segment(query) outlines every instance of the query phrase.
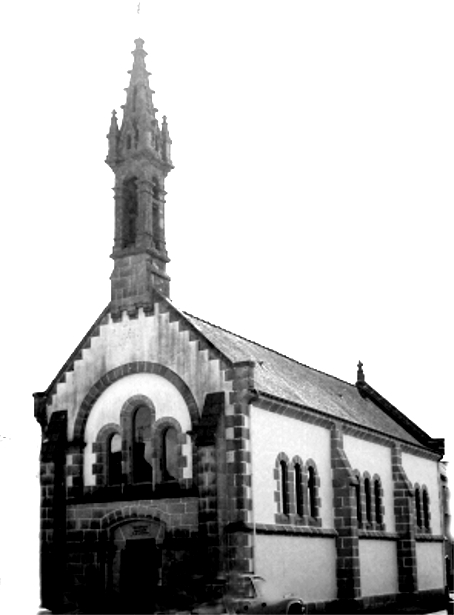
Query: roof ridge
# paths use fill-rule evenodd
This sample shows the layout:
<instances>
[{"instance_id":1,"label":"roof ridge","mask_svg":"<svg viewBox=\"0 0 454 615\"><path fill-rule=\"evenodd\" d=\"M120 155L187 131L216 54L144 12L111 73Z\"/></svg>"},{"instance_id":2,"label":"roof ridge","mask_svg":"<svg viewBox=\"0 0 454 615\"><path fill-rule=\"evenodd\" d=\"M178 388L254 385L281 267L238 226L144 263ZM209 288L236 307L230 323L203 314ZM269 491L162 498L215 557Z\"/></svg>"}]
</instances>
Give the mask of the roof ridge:
<instances>
[{"instance_id":1,"label":"roof ridge","mask_svg":"<svg viewBox=\"0 0 454 615\"><path fill-rule=\"evenodd\" d=\"M208 325L216 328L227 333L243 340L249 343L253 344L282 357L291 361L297 364L313 371L329 377L348 385L356 389L355 385L333 375L318 369L302 363L299 361L280 352L270 348L236 333L235 333L192 314L186 311L182 311L185 315L198 320Z\"/></svg>"}]
</instances>

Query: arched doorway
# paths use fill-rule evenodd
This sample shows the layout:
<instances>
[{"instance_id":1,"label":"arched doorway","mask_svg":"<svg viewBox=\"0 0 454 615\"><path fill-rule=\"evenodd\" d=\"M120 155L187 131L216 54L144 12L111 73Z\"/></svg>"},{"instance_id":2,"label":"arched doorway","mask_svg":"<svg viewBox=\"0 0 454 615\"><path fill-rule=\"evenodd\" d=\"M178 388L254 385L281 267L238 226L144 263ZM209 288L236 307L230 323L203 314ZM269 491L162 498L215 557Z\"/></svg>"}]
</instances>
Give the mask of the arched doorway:
<instances>
[{"instance_id":1,"label":"arched doorway","mask_svg":"<svg viewBox=\"0 0 454 615\"><path fill-rule=\"evenodd\" d=\"M164 538L165 530L163 525L159 520L143 519L133 519L122 523L111 528L108 538L109 542L108 550L109 554L107 565L107 582L110 601L116 612L125 613L150 613L155 609L157 597L157 589L161 581L162 559L161 545Z\"/></svg>"}]
</instances>

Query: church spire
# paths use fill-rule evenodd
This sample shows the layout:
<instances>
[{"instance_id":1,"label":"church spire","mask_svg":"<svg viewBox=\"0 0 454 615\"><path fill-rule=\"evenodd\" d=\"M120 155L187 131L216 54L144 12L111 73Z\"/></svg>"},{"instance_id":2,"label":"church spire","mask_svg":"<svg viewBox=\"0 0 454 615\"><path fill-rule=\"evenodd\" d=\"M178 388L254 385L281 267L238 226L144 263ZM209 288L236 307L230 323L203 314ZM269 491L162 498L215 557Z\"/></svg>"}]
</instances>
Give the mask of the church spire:
<instances>
[{"instance_id":1,"label":"church spire","mask_svg":"<svg viewBox=\"0 0 454 615\"><path fill-rule=\"evenodd\" d=\"M158 109L154 107L153 98L154 91L149 87L149 77L151 73L146 69L145 58L147 54L143 47L144 43L143 39L139 38L135 40L136 47L132 53L134 57L133 68L129 71L130 77L129 87L125 89L127 95L126 104L122 105L123 113L123 119L120 132L116 140L110 138L112 131L112 125L108 136L109 140L109 151L106 161L115 173L119 162L128 158L136 158L138 152L147 152L148 156L155 157L166 174L173 168L171 163L170 150L171 141L168 132L167 118L164 116L161 128L156 117Z\"/></svg>"},{"instance_id":2,"label":"church spire","mask_svg":"<svg viewBox=\"0 0 454 615\"><path fill-rule=\"evenodd\" d=\"M151 305L153 301L153 290L165 295L169 295L169 278L166 272L168 259L165 242L164 215L165 197L164 181L172 166L170 152L171 141L165 115L160 127L156 114L157 110L153 103L153 92L149 84L149 73L146 68L145 59L147 54L143 47L144 41L139 37L135 42L133 67L129 72L130 82L126 92L126 103L122 107L124 115L119 129L114 111L107 137L109 146L106 161L115 174L115 239L112 257L115 263L112 277L112 311L130 310Z\"/></svg>"}]
</instances>

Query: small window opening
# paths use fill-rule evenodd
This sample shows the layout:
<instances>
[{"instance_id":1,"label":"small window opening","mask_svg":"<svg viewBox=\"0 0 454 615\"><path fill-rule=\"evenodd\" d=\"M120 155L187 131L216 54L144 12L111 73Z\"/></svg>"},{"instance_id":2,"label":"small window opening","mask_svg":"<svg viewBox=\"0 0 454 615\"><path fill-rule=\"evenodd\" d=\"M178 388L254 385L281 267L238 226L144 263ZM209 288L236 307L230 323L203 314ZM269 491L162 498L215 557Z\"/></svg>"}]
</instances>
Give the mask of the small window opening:
<instances>
[{"instance_id":1,"label":"small window opening","mask_svg":"<svg viewBox=\"0 0 454 615\"><path fill-rule=\"evenodd\" d=\"M126 181L123 186L123 247L128 247L134 245L136 241L137 229L138 207L137 178L133 177Z\"/></svg>"},{"instance_id":2,"label":"small window opening","mask_svg":"<svg viewBox=\"0 0 454 615\"><path fill-rule=\"evenodd\" d=\"M134 482L152 482L153 475L152 470L151 432L151 415L150 411L147 407L143 406L137 409L134 416L133 427L133 476Z\"/></svg>"},{"instance_id":3,"label":"small window opening","mask_svg":"<svg viewBox=\"0 0 454 615\"><path fill-rule=\"evenodd\" d=\"M421 504L421 500L420 489L416 487L415 492L415 499L416 519L416 523L418 528L422 528L422 523Z\"/></svg>"},{"instance_id":4,"label":"small window opening","mask_svg":"<svg viewBox=\"0 0 454 615\"><path fill-rule=\"evenodd\" d=\"M298 462L294 467L295 473L295 485L296 507L296 514L302 517L304 513L303 502L303 478L301 466Z\"/></svg>"},{"instance_id":5,"label":"small window opening","mask_svg":"<svg viewBox=\"0 0 454 615\"><path fill-rule=\"evenodd\" d=\"M374 486L375 511L376 523L380 525L383 521L382 514L381 491L380 481L376 480L375 479Z\"/></svg>"},{"instance_id":6,"label":"small window opening","mask_svg":"<svg viewBox=\"0 0 454 615\"><path fill-rule=\"evenodd\" d=\"M153 238L157 247L160 247L161 238L162 234L161 224L160 197L160 189L159 184L157 178L153 178L153 209L152 214Z\"/></svg>"},{"instance_id":7,"label":"small window opening","mask_svg":"<svg viewBox=\"0 0 454 615\"><path fill-rule=\"evenodd\" d=\"M132 142L130 134L128 134L126 138L126 147L128 150L131 149Z\"/></svg>"},{"instance_id":8,"label":"small window opening","mask_svg":"<svg viewBox=\"0 0 454 615\"><path fill-rule=\"evenodd\" d=\"M429 513L429 498L428 494L427 489L424 488L422 492L423 514L424 528L428 531L430 526Z\"/></svg>"},{"instance_id":9,"label":"small window opening","mask_svg":"<svg viewBox=\"0 0 454 615\"><path fill-rule=\"evenodd\" d=\"M178 476L178 435L176 429L172 427L168 427L164 432L162 436L162 458L163 466L162 477L164 481L176 480Z\"/></svg>"},{"instance_id":10,"label":"small window opening","mask_svg":"<svg viewBox=\"0 0 454 615\"><path fill-rule=\"evenodd\" d=\"M120 435L117 433L112 435L109 442L108 461L108 481L109 485L117 485L121 483L122 473L122 450L121 452L122 443Z\"/></svg>"},{"instance_id":11,"label":"small window opening","mask_svg":"<svg viewBox=\"0 0 454 615\"><path fill-rule=\"evenodd\" d=\"M363 526L362 525L362 515L361 494L361 485L359 480L358 478L358 482L355 486L355 495L356 503L357 519L359 527Z\"/></svg>"},{"instance_id":12,"label":"small window opening","mask_svg":"<svg viewBox=\"0 0 454 615\"><path fill-rule=\"evenodd\" d=\"M370 478L365 478L364 483L365 494L366 506L366 519L368 524L372 524L372 504Z\"/></svg>"},{"instance_id":13,"label":"small window opening","mask_svg":"<svg viewBox=\"0 0 454 615\"><path fill-rule=\"evenodd\" d=\"M310 515L313 519L317 517L316 487L316 476L314 467L309 466L308 471L308 487L309 509Z\"/></svg>"},{"instance_id":14,"label":"small window opening","mask_svg":"<svg viewBox=\"0 0 454 615\"><path fill-rule=\"evenodd\" d=\"M285 516L289 514L289 508L288 485L288 469L287 464L283 459L280 463L281 492L281 502L282 512Z\"/></svg>"}]
</instances>

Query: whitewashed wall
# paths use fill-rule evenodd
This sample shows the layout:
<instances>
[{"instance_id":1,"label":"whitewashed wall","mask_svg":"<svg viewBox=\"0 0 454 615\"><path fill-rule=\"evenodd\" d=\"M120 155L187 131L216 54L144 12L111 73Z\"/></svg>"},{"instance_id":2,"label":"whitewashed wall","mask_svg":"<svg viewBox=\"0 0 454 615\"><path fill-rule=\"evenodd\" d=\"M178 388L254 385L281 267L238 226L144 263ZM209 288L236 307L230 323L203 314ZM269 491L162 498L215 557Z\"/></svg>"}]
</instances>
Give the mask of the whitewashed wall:
<instances>
[{"instance_id":1,"label":"whitewashed wall","mask_svg":"<svg viewBox=\"0 0 454 615\"><path fill-rule=\"evenodd\" d=\"M175 386L163 377L153 374L144 373L127 376L115 382L103 392L92 408L87 421L85 433L85 439L86 443L84 455L84 485L95 485L95 479L92 472L92 465L95 461L95 455L92 451L92 445L96 440L97 434L103 426L109 423L114 423L120 425L120 412L123 405L129 398L135 395L145 395L153 402L156 412L156 420L165 417L171 417L178 421L184 433L191 429L191 422L189 412L182 396ZM188 443L183 446L183 453L188 461L188 466L184 468L183 478L192 478L192 457L190 439L188 437Z\"/></svg>"},{"instance_id":2,"label":"whitewashed wall","mask_svg":"<svg viewBox=\"0 0 454 615\"><path fill-rule=\"evenodd\" d=\"M422 590L437 589L444 588L445 583L444 578L445 573L444 568L444 551L442 543L417 542L416 546L417 566L417 571L418 589Z\"/></svg>"},{"instance_id":3,"label":"whitewashed wall","mask_svg":"<svg viewBox=\"0 0 454 615\"><path fill-rule=\"evenodd\" d=\"M408 453L402 453L402 464L407 475L412 484L419 483L420 487L424 484L427 486L430 500L431 528L433 534L442 534L441 503L438 462L416 456Z\"/></svg>"},{"instance_id":4,"label":"whitewashed wall","mask_svg":"<svg viewBox=\"0 0 454 615\"><path fill-rule=\"evenodd\" d=\"M395 541L390 541L367 539L360 539L359 544L361 587L361 592L362 596L369 596L398 593L397 547Z\"/></svg>"},{"instance_id":5,"label":"whitewashed wall","mask_svg":"<svg viewBox=\"0 0 454 615\"><path fill-rule=\"evenodd\" d=\"M257 535L255 543L255 567L256 573L273 582L283 593L295 593L308 602L335 600L337 595L335 542L333 538L322 538L273 535Z\"/></svg>"},{"instance_id":6,"label":"whitewashed wall","mask_svg":"<svg viewBox=\"0 0 454 615\"><path fill-rule=\"evenodd\" d=\"M315 461L320 478L320 484L319 495L321 499L320 517L324 528L333 528L333 497L331 467L330 433L327 429L280 415L252 406L251 411L251 451L253 480L252 489L253 493L254 521L258 523L275 523L275 516L277 509L274 494L277 486L273 476L277 455L283 451L291 460L295 455L299 455L305 463L310 458Z\"/></svg>"},{"instance_id":7,"label":"whitewashed wall","mask_svg":"<svg viewBox=\"0 0 454 615\"><path fill-rule=\"evenodd\" d=\"M375 473L379 475L381 479L383 492L384 519L386 531L391 532L395 531L394 503L393 496L394 487L392 475L392 455L391 448L344 434L344 449L353 470L357 470L362 474L367 471L372 478Z\"/></svg>"}]
</instances>

